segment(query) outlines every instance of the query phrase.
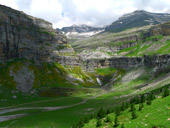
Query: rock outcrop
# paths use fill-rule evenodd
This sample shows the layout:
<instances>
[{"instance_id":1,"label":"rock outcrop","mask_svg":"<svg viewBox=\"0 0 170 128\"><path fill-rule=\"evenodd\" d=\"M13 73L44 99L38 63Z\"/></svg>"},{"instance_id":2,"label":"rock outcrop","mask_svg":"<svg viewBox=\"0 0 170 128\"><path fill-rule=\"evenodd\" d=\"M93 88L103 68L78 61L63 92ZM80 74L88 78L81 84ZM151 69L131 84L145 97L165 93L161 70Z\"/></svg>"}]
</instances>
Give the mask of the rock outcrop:
<instances>
[{"instance_id":1,"label":"rock outcrop","mask_svg":"<svg viewBox=\"0 0 170 128\"><path fill-rule=\"evenodd\" d=\"M86 61L86 70L91 71L93 71L95 67L96 68L104 68L111 67L119 69L123 69L128 70L128 69L137 67L144 66L144 59L141 57L135 57L131 58L127 57L118 57L120 58L116 57L116 59L114 56L113 58L107 59L91 59Z\"/></svg>"},{"instance_id":2,"label":"rock outcrop","mask_svg":"<svg viewBox=\"0 0 170 128\"><path fill-rule=\"evenodd\" d=\"M0 60L7 60L15 58L19 58L18 59L24 58L37 61L52 61L56 58L50 58L61 44L65 44L68 42L67 41L66 37L62 35L56 34L52 27L52 24L44 20L30 16L22 12L14 10L10 8L4 6L0 6Z\"/></svg>"},{"instance_id":3,"label":"rock outcrop","mask_svg":"<svg viewBox=\"0 0 170 128\"><path fill-rule=\"evenodd\" d=\"M149 37L154 36L161 35L166 36L170 35L170 22L169 22L155 26L151 27L148 31L143 34L143 38L145 39Z\"/></svg>"}]
</instances>

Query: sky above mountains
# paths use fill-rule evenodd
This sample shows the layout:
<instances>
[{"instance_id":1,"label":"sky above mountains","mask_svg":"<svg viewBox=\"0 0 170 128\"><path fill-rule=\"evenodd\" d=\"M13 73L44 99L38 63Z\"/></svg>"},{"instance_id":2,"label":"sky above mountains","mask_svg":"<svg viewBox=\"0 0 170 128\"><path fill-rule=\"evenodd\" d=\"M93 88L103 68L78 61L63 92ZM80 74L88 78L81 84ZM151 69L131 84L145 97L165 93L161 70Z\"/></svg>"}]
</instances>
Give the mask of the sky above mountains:
<instances>
[{"instance_id":1,"label":"sky above mountains","mask_svg":"<svg viewBox=\"0 0 170 128\"><path fill-rule=\"evenodd\" d=\"M56 28L60 28L65 26L69 26L73 24L86 24L92 26L100 27L111 24L114 21L124 14L126 14L132 12L136 10L145 10L151 12L170 13L170 0L0 0L0 4L5 5L18 10L23 11L28 14L37 17L42 18L49 21L53 23L53 27Z\"/></svg>"}]
</instances>

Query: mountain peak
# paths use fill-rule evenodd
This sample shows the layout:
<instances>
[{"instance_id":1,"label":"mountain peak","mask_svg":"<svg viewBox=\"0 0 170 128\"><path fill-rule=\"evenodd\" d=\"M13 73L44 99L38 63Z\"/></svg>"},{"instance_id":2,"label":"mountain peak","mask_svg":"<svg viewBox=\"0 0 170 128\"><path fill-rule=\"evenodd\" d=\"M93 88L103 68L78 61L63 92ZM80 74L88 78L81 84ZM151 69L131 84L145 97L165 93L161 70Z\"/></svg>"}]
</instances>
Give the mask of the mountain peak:
<instances>
[{"instance_id":1,"label":"mountain peak","mask_svg":"<svg viewBox=\"0 0 170 128\"><path fill-rule=\"evenodd\" d=\"M126 14L121 17L116 21L111 24L112 25L107 26L105 30L107 31L118 32L123 31L123 30L132 28L136 27L140 27L148 25L153 25L162 23L170 21L170 14L160 13L154 13L148 12L144 10L137 10L131 13Z\"/></svg>"}]
</instances>

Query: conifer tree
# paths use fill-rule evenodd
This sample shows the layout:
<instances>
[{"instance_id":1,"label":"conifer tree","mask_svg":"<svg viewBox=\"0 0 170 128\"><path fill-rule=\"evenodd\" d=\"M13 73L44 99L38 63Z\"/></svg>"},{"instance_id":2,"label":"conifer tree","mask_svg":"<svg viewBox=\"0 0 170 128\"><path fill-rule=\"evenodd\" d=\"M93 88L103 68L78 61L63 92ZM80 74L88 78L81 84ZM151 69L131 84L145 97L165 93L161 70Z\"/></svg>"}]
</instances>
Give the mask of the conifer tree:
<instances>
[{"instance_id":1,"label":"conifer tree","mask_svg":"<svg viewBox=\"0 0 170 128\"><path fill-rule=\"evenodd\" d=\"M125 128L123 123L121 126L121 128Z\"/></svg>"},{"instance_id":2,"label":"conifer tree","mask_svg":"<svg viewBox=\"0 0 170 128\"><path fill-rule=\"evenodd\" d=\"M126 110L129 106L129 103L126 103L125 108L126 106Z\"/></svg>"},{"instance_id":3,"label":"conifer tree","mask_svg":"<svg viewBox=\"0 0 170 128\"><path fill-rule=\"evenodd\" d=\"M132 113L132 119L138 118L137 117L135 110L133 110Z\"/></svg>"},{"instance_id":4,"label":"conifer tree","mask_svg":"<svg viewBox=\"0 0 170 128\"><path fill-rule=\"evenodd\" d=\"M139 106L139 110L140 112L143 108L143 103L140 103Z\"/></svg>"},{"instance_id":5,"label":"conifer tree","mask_svg":"<svg viewBox=\"0 0 170 128\"><path fill-rule=\"evenodd\" d=\"M110 114L111 112L108 108L106 114Z\"/></svg>"},{"instance_id":6,"label":"conifer tree","mask_svg":"<svg viewBox=\"0 0 170 128\"><path fill-rule=\"evenodd\" d=\"M118 120L118 116L116 114L114 122L114 127L117 127L119 124Z\"/></svg>"},{"instance_id":7,"label":"conifer tree","mask_svg":"<svg viewBox=\"0 0 170 128\"><path fill-rule=\"evenodd\" d=\"M131 113L134 109L135 111L135 107L134 104L131 104L130 112L131 110Z\"/></svg>"},{"instance_id":8,"label":"conifer tree","mask_svg":"<svg viewBox=\"0 0 170 128\"><path fill-rule=\"evenodd\" d=\"M102 107L98 112L97 114L97 118L101 119L101 118L105 117L106 113L103 109Z\"/></svg>"},{"instance_id":9,"label":"conifer tree","mask_svg":"<svg viewBox=\"0 0 170 128\"><path fill-rule=\"evenodd\" d=\"M120 108L118 106L115 110L116 115L119 116L120 114Z\"/></svg>"},{"instance_id":10,"label":"conifer tree","mask_svg":"<svg viewBox=\"0 0 170 128\"><path fill-rule=\"evenodd\" d=\"M167 87L164 89L163 96L164 97L169 96L169 91Z\"/></svg>"},{"instance_id":11,"label":"conifer tree","mask_svg":"<svg viewBox=\"0 0 170 128\"><path fill-rule=\"evenodd\" d=\"M152 101L151 102L151 98L148 98L146 103L149 105L151 105Z\"/></svg>"},{"instance_id":12,"label":"conifer tree","mask_svg":"<svg viewBox=\"0 0 170 128\"><path fill-rule=\"evenodd\" d=\"M145 101L145 97L143 93L141 96L141 103L144 103Z\"/></svg>"},{"instance_id":13,"label":"conifer tree","mask_svg":"<svg viewBox=\"0 0 170 128\"><path fill-rule=\"evenodd\" d=\"M102 126L102 123L100 119L98 119L97 122L96 127L98 127Z\"/></svg>"},{"instance_id":14,"label":"conifer tree","mask_svg":"<svg viewBox=\"0 0 170 128\"><path fill-rule=\"evenodd\" d=\"M105 122L111 122L111 120L109 116L107 116L105 120Z\"/></svg>"},{"instance_id":15,"label":"conifer tree","mask_svg":"<svg viewBox=\"0 0 170 128\"><path fill-rule=\"evenodd\" d=\"M125 104L123 102L121 106L121 111L124 111L125 109Z\"/></svg>"}]
</instances>

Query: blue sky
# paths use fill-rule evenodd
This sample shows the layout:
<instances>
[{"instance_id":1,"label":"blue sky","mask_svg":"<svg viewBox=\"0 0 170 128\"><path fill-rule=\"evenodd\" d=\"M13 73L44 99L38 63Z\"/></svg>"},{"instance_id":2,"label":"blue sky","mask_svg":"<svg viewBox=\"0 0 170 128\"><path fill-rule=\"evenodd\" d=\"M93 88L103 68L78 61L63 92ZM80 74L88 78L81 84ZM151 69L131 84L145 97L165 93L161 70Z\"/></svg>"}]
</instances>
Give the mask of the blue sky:
<instances>
[{"instance_id":1,"label":"blue sky","mask_svg":"<svg viewBox=\"0 0 170 128\"><path fill-rule=\"evenodd\" d=\"M0 0L0 4L2 4L24 12L30 15L37 17L42 18L49 21L53 23L53 27L56 28L56 27L60 28L65 26L69 26L73 24L87 24L87 25L100 27L111 24L114 21L124 14L132 12L136 10L144 10L152 12L169 13L170 13L170 0Z\"/></svg>"}]
</instances>

